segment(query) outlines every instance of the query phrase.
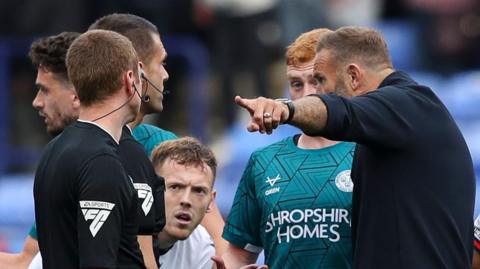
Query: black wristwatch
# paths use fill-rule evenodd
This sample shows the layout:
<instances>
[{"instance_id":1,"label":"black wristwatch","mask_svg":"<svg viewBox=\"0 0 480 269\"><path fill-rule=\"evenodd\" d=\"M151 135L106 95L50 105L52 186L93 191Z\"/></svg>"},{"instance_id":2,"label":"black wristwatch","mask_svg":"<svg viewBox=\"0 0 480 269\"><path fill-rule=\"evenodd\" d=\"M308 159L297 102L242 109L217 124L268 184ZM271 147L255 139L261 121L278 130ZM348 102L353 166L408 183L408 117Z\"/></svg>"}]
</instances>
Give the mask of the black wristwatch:
<instances>
[{"instance_id":1,"label":"black wristwatch","mask_svg":"<svg viewBox=\"0 0 480 269\"><path fill-rule=\"evenodd\" d=\"M289 115L287 119L283 124L289 124L292 119L294 115L295 111L295 107L292 101L292 100L285 98L277 98L279 99L275 99L275 101L278 101L288 106Z\"/></svg>"}]
</instances>

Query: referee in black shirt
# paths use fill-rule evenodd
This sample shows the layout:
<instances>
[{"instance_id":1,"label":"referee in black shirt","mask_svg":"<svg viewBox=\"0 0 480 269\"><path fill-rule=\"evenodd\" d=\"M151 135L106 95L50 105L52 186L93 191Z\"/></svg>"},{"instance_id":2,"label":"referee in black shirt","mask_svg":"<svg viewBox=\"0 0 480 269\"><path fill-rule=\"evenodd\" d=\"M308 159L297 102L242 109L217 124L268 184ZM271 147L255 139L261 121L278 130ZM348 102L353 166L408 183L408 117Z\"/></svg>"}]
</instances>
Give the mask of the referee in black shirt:
<instances>
[{"instance_id":1,"label":"referee in black shirt","mask_svg":"<svg viewBox=\"0 0 480 269\"><path fill-rule=\"evenodd\" d=\"M34 189L35 209L40 249L43 259L44 268L145 268L136 239L137 196L131 180L124 171L117 152L123 126L134 119L141 102L137 89L141 89L140 74L136 52L128 39L114 32L99 30L84 33L72 43L67 55L67 63L69 76L78 94L81 104L79 120L66 128L63 132L48 144L36 171Z\"/></svg>"},{"instance_id":2,"label":"referee in black shirt","mask_svg":"<svg viewBox=\"0 0 480 269\"><path fill-rule=\"evenodd\" d=\"M393 69L385 42L378 32L364 27L343 27L323 37L319 42L315 60L314 75L325 92L334 92L335 94L309 96L288 104L265 98L250 99L236 98L236 102L250 112L252 117L248 130L270 133L280 123L288 123L298 127L309 135L320 135L332 140L357 142L351 175L354 183L352 218L352 232L354 251L354 268L369 269L470 269L473 249L473 213L475 194L475 181L471 157L463 136L446 108L430 88L418 84L406 74ZM346 93L354 97L350 99L340 97Z\"/></svg>"}]
</instances>

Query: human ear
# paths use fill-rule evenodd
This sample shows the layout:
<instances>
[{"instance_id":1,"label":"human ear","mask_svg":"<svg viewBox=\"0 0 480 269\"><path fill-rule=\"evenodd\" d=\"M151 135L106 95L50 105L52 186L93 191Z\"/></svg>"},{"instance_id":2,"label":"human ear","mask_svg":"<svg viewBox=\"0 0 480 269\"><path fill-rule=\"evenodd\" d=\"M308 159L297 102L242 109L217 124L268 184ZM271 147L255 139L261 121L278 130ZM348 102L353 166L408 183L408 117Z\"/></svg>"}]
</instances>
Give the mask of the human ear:
<instances>
[{"instance_id":1,"label":"human ear","mask_svg":"<svg viewBox=\"0 0 480 269\"><path fill-rule=\"evenodd\" d=\"M208 206L207 205L206 213L210 212L212 209L212 204L216 197L216 190L212 190L211 195L211 199Z\"/></svg>"},{"instance_id":2,"label":"human ear","mask_svg":"<svg viewBox=\"0 0 480 269\"><path fill-rule=\"evenodd\" d=\"M362 77L363 79L363 74L361 68L356 64L352 63L347 66L347 73L348 79L347 83L354 92L358 90L360 88Z\"/></svg>"},{"instance_id":3,"label":"human ear","mask_svg":"<svg viewBox=\"0 0 480 269\"><path fill-rule=\"evenodd\" d=\"M80 106L80 102L78 96L75 91L74 92L71 97L72 102L72 106L76 109L78 109Z\"/></svg>"}]
</instances>

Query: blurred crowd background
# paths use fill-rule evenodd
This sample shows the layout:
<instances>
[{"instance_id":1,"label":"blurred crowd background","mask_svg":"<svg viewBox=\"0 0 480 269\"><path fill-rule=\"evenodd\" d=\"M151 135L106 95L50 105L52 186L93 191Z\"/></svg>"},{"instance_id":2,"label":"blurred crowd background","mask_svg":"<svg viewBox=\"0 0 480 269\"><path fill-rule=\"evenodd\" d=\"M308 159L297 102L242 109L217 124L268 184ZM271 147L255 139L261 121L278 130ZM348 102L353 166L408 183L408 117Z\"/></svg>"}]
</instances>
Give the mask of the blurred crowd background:
<instances>
[{"instance_id":1,"label":"blurred crowd background","mask_svg":"<svg viewBox=\"0 0 480 269\"><path fill-rule=\"evenodd\" d=\"M477 175L480 171L480 1L476 0L158 0L68 0L1 0L0 5L0 133L0 251L18 251L34 219L32 190L34 170L44 145L52 138L46 134L43 120L30 105L36 93L34 83L36 73L27 56L30 43L36 38L68 31L83 32L98 17L115 12L125 12L145 17L157 26L168 53L167 68L171 76L165 87L171 92L165 99L165 109L162 114L148 117L149 122L180 135L196 136L214 149L220 164L216 185L218 191L217 200L223 214L227 215L239 180L251 152L256 149L298 132L294 128L282 126L273 136L250 134L245 130L247 115L234 106L233 97L239 95L246 97L265 96L278 98L287 96L284 53L287 45L303 32L320 27L336 28L346 25L361 25L375 27L385 36L396 69L407 71L420 82L431 86L446 104L462 130L473 156Z\"/></svg>"}]
</instances>

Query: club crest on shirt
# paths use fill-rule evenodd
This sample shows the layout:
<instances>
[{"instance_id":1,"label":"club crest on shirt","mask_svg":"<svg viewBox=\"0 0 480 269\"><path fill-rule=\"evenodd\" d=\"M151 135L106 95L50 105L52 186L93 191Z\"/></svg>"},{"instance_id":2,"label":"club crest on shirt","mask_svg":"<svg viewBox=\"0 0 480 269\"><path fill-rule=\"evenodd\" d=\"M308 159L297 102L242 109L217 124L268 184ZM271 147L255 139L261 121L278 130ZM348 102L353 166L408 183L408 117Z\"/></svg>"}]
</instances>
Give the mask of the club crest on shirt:
<instances>
[{"instance_id":1,"label":"club crest on shirt","mask_svg":"<svg viewBox=\"0 0 480 269\"><path fill-rule=\"evenodd\" d=\"M137 191L139 200L140 199L144 199L143 203L142 204L142 209L146 217L147 214L148 215L154 201L153 195L152 193L152 189L148 184L142 183L134 183L134 187Z\"/></svg>"},{"instance_id":2,"label":"club crest on shirt","mask_svg":"<svg viewBox=\"0 0 480 269\"><path fill-rule=\"evenodd\" d=\"M89 227L91 233L94 238L98 232L101 228L107 219L112 209L114 208L115 204L107 202L101 201L79 201L81 210L86 221L93 220Z\"/></svg>"},{"instance_id":3,"label":"club crest on shirt","mask_svg":"<svg viewBox=\"0 0 480 269\"><path fill-rule=\"evenodd\" d=\"M339 173L338 173L335 179L335 183L338 189L344 192L352 192L353 190L353 186L354 186L353 182L351 178L351 170L345 170Z\"/></svg>"}]
</instances>

